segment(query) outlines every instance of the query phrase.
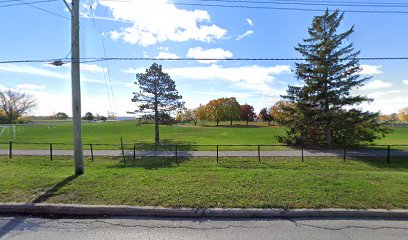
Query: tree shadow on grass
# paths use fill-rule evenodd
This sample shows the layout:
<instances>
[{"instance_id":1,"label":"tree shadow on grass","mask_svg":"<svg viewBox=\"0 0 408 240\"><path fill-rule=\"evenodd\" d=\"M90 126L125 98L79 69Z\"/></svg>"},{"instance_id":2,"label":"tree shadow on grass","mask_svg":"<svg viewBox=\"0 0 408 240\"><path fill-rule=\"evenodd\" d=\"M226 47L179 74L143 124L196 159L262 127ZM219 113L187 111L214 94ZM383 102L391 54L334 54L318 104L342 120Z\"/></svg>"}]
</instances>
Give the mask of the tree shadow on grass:
<instances>
[{"instance_id":1,"label":"tree shadow on grass","mask_svg":"<svg viewBox=\"0 0 408 240\"><path fill-rule=\"evenodd\" d=\"M143 168L151 170L162 168L168 168L177 167L184 162L189 160L192 156L190 152L191 151L197 150L199 146L193 143L184 141L177 141L169 139L161 140L160 145L150 144L142 144L138 145L134 144L134 149L132 150L127 149L124 153L124 160L120 163L110 166L112 168Z\"/></svg>"},{"instance_id":2,"label":"tree shadow on grass","mask_svg":"<svg viewBox=\"0 0 408 240\"><path fill-rule=\"evenodd\" d=\"M234 124L232 125L206 125L202 126L201 124L202 127L215 128L244 128L242 129L249 128L265 128L270 126L251 125L246 125Z\"/></svg>"},{"instance_id":3,"label":"tree shadow on grass","mask_svg":"<svg viewBox=\"0 0 408 240\"><path fill-rule=\"evenodd\" d=\"M389 163L387 163L387 158L385 157L350 157L345 160L349 160L356 161L370 165L379 169L385 170L402 171L407 171L408 167L408 157L391 157Z\"/></svg>"},{"instance_id":4,"label":"tree shadow on grass","mask_svg":"<svg viewBox=\"0 0 408 240\"><path fill-rule=\"evenodd\" d=\"M190 157L178 157L177 159L174 157L152 157L146 156L144 157L137 157L133 160L128 159L126 163L122 161L119 163L109 166L109 168L143 168L147 170L156 170L162 168L175 168L187 161L189 161Z\"/></svg>"}]
</instances>

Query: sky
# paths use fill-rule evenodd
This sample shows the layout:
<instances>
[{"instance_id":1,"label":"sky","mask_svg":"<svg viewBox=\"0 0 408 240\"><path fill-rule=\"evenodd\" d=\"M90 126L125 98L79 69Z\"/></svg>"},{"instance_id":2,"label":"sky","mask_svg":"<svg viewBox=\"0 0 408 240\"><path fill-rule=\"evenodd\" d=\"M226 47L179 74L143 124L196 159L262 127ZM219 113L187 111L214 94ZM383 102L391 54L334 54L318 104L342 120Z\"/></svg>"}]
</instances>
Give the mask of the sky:
<instances>
[{"instance_id":1,"label":"sky","mask_svg":"<svg viewBox=\"0 0 408 240\"><path fill-rule=\"evenodd\" d=\"M290 1L276 0L274 4L230 3L223 1L164 0L81 0L80 45L82 58L100 57L205 58L292 58L302 57L293 48L308 36L307 30L311 25L313 17L323 13L318 11L287 10L184 5L180 3L258 6L319 9L398 11L407 13L377 13L345 12L345 17L338 31L345 31L354 25L355 31L348 40L361 52L360 57L408 57L408 1L398 0L404 7L356 7L354 3L378 3L382 1L359 0L335 1L339 6L327 6L320 1ZM219 97L236 97L239 103L253 105L256 111L273 105L286 90L288 85L300 84L293 72L295 65L294 61L170 61L156 60L176 83L178 91L182 95L187 107L193 108ZM0 60L55 59L70 57L71 31L70 14L62 0L57 0L21 5L19 0L0 0ZM144 72L154 61L113 61L81 64L81 81L82 113L90 112L105 115L110 112L123 117L138 107L131 100L134 92L139 90L135 84L136 74ZM47 63L0 64L0 90L13 89L30 94L37 100L38 107L29 113L43 116L63 112L71 115L71 97L70 64L57 67ZM360 61L363 77L372 76L371 80L363 87L353 90L354 94L365 95L374 99L372 103L365 103L356 107L389 115L408 105L408 60ZM36 0L22 0L26 2L33 2Z\"/></svg>"}]
</instances>

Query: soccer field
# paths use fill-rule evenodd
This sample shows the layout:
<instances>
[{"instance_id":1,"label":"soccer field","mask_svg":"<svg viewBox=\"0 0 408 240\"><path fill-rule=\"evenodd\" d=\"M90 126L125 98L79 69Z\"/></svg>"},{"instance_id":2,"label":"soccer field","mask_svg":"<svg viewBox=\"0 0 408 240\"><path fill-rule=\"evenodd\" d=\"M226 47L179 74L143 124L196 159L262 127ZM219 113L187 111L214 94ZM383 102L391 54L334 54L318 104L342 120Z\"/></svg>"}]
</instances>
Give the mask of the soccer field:
<instances>
[{"instance_id":1,"label":"soccer field","mask_svg":"<svg viewBox=\"0 0 408 240\"><path fill-rule=\"evenodd\" d=\"M213 145L244 144L264 145L273 144L279 144L276 140L275 136L284 134L285 128L277 126L269 126L265 123L252 123L248 126L243 122L234 122L232 127L226 122L219 126L209 125L203 126L199 125L195 126L190 124L170 126L160 126L160 139L163 144L209 144ZM119 145L121 136L123 140L126 144L140 143L154 143L154 126L151 124L144 124L136 127L136 121L120 121L116 122L84 122L82 126L84 144L100 144L105 143ZM19 125L16 129L16 141L15 148L20 149L47 149L49 145L39 144L41 145L23 144L23 142L32 143L36 142L41 143L72 143L72 124L66 123L62 123ZM404 128L392 127L393 131L384 138L375 142L377 144L389 144L393 145L404 144L408 144L408 128ZM2 148L6 148L5 144L9 141L13 139L13 131L7 130L0 138L0 142L2 142ZM58 148L65 149L70 148L70 146L59 145Z\"/></svg>"}]
</instances>

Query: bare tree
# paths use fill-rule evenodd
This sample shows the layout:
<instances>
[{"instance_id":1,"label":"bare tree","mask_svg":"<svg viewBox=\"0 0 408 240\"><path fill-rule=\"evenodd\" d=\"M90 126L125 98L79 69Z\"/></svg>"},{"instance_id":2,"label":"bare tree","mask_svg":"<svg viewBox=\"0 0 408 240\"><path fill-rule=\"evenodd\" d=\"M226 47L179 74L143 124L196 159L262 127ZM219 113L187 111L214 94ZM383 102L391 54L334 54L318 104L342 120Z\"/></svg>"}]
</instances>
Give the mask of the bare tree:
<instances>
[{"instance_id":1,"label":"bare tree","mask_svg":"<svg viewBox=\"0 0 408 240\"><path fill-rule=\"evenodd\" d=\"M36 101L34 100L32 96L27 94L12 90L8 89L10 90L0 91L0 110L4 111L5 115L7 116L6 123L12 123L24 114L28 113L30 110L34 109L37 105Z\"/></svg>"}]
</instances>

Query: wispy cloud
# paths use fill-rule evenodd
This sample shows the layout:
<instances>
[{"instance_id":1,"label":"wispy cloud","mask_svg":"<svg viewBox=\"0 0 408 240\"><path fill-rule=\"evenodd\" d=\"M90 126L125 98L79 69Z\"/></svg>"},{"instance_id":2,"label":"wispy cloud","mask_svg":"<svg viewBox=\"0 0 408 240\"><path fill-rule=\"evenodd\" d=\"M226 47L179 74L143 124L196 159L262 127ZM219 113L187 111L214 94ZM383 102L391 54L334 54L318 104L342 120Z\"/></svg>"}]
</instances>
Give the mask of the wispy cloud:
<instances>
[{"instance_id":1,"label":"wispy cloud","mask_svg":"<svg viewBox=\"0 0 408 240\"><path fill-rule=\"evenodd\" d=\"M253 34L254 32L251 30L246 31L244 34L238 36L236 39L236 40L240 40Z\"/></svg>"},{"instance_id":2,"label":"wispy cloud","mask_svg":"<svg viewBox=\"0 0 408 240\"><path fill-rule=\"evenodd\" d=\"M274 83L275 77L277 75L286 73L290 73L290 66L286 65L280 65L268 67L255 65L236 67L223 67L216 65L209 65L211 66L199 67L171 68L167 68L163 70L171 75L173 79L178 79L202 81L224 81L229 83L233 87L241 89L249 90L253 93L263 94L269 96L278 96L284 93L285 89L279 89L273 88L270 84ZM124 72L133 74L135 73L144 72L143 68L130 69L124 70Z\"/></svg>"},{"instance_id":3,"label":"wispy cloud","mask_svg":"<svg viewBox=\"0 0 408 240\"><path fill-rule=\"evenodd\" d=\"M29 84L18 84L17 87L18 89L27 90L40 90L45 88L46 87L45 85Z\"/></svg>"},{"instance_id":4,"label":"wispy cloud","mask_svg":"<svg viewBox=\"0 0 408 240\"><path fill-rule=\"evenodd\" d=\"M7 64L5 65L0 65L0 71L17 73L21 74L34 75L57 79L67 80L71 80L71 76L70 72L66 71L67 67L69 70L70 66L68 65L62 69L60 68L53 67L46 69L46 66L39 67L35 67L31 65L25 64ZM81 69L84 73L89 72L95 72L99 73L101 68L94 65L84 65L83 67L81 63ZM100 79L92 78L85 76L81 76L81 81L85 82L105 84L105 81ZM124 84L121 82L112 81L112 84Z\"/></svg>"},{"instance_id":5,"label":"wispy cloud","mask_svg":"<svg viewBox=\"0 0 408 240\"><path fill-rule=\"evenodd\" d=\"M254 25L252 20L248 18L246 18L247 23L251 26L253 26Z\"/></svg>"}]
</instances>

